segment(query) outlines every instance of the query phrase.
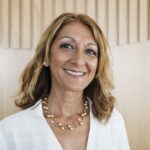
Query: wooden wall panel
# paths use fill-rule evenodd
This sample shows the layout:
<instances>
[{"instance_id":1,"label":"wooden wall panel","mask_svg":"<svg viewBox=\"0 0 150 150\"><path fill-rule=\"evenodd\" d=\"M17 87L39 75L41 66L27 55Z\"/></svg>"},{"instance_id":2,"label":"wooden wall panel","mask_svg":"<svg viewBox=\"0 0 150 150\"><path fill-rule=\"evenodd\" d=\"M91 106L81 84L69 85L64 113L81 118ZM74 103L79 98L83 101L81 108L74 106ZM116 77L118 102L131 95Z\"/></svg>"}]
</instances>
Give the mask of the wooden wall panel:
<instances>
[{"instance_id":1,"label":"wooden wall panel","mask_svg":"<svg viewBox=\"0 0 150 150\"><path fill-rule=\"evenodd\" d=\"M137 0L129 0L129 43L134 43L138 41L139 41L139 1Z\"/></svg>"},{"instance_id":2,"label":"wooden wall panel","mask_svg":"<svg viewBox=\"0 0 150 150\"><path fill-rule=\"evenodd\" d=\"M118 44L121 45L126 45L124 44L128 43L128 35L129 31L128 33L129 29L128 26L129 22L128 18L129 14L128 5L128 0L119 0L118 3Z\"/></svg>"},{"instance_id":3,"label":"wooden wall panel","mask_svg":"<svg viewBox=\"0 0 150 150\"><path fill-rule=\"evenodd\" d=\"M91 0L87 0L87 5L86 3L87 7L87 11L86 9L87 13L87 15L88 15L94 19L97 20L97 1L96 0L92 0L91 2Z\"/></svg>"},{"instance_id":4,"label":"wooden wall panel","mask_svg":"<svg viewBox=\"0 0 150 150\"><path fill-rule=\"evenodd\" d=\"M148 35L149 33L148 38L150 41L150 0L148 0Z\"/></svg>"},{"instance_id":5,"label":"wooden wall panel","mask_svg":"<svg viewBox=\"0 0 150 150\"><path fill-rule=\"evenodd\" d=\"M109 42L111 47L119 45L124 45L137 42L149 40L150 38L150 0L1 0L0 18L0 36L1 34L0 43L0 47L13 48L33 49L36 45L39 38L41 34L54 18L64 12L72 12L83 13L87 14L96 20L96 21L101 27Z\"/></svg>"},{"instance_id":6,"label":"wooden wall panel","mask_svg":"<svg viewBox=\"0 0 150 150\"><path fill-rule=\"evenodd\" d=\"M100 27L104 33L107 38L108 36L108 4L107 0L98 0L97 3L98 10L97 11L97 21Z\"/></svg>"},{"instance_id":7,"label":"wooden wall panel","mask_svg":"<svg viewBox=\"0 0 150 150\"><path fill-rule=\"evenodd\" d=\"M64 7L65 11L66 12L75 12L76 8L76 4L75 6L76 2L77 1L71 0L65 0L65 4L64 2L65 5L65 9Z\"/></svg>"},{"instance_id":8,"label":"wooden wall panel","mask_svg":"<svg viewBox=\"0 0 150 150\"><path fill-rule=\"evenodd\" d=\"M76 0L76 12L79 13L86 13L86 0Z\"/></svg>"},{"instance_id":9,"label":"wooden wall panel","mask_svg":"<svg viewBox=\"0 0 150 150\"><path fill-rule=\"evenodd\" d=\"M20 30L21 34L21 47L26 48L24 49L29 49L31 46L31 17L28 16L31 16L31 1L29 0L22 0L20 1L21 3L21 32Z\"/></svg>"},{"instance_id":10,"label":"wooden wall panel","mask_svg":"<svg viewBox=\"0 0 150 150\"><path fill-rule=\"evenodd\" d=\"M57 17L59 15L64 12L65 5L64 4L64 0L54 0L54 6L51 7L54 7L54 16Z\"/></svg>"},{"instance_id":11,"label":"wooden wall panel","mask_svg":"<svg viewBox=\"0 0 150 150\"><path fill-rule=\"evenodd\" d=\"M117 0L109 0L108 3L108 41L110 45L110 46L114 46L117 45L118 39L118 33L117 35L118 31L118 5Z\"/></svg>"},{"instance_id":12,"label":"wooden wall panel","mask_svg":"<svg viewBox=\"0 0 150 150\"><path fill-rule=\"evenodd\" d=\"M10 22L9 17L9 0L1 0L0 3L0 46L6 48L10 47L9 46L9 20Z\"/></svg>"},{"instance_id":13,"label":"wooden wall panel","mask_svg":"<svg viewBox=\"0 0 150 150\"><path fill-rule=\"evenodd\" d=\"M148 0L139 0L139 39L140 41L144 41L148 39Z\"/></svg>"},{"instance_id":14,"label":"wooden wall panel","mask_svg":"<svg viewBox=\"0 0 150 150\"><path fill-rule=\"evenodd\" d=\"M20 0L10 0L10 15L9 13L10 24L9 29L10 27L10 46L13 48L20 48Z\"/></svg>"},{"instance_id":15,"label":"wooden wall panel","mask_svg":"<svg viewBox=\"0 0 150 150\"><path fill-rule=\"evenodd\" d=\"M33 47L36 47L38 41L42 32L42 11L43 13L42 8L42 0L32 0L32 13L31 18L32 16L31 20L32 18L32 30L31 28L32 32L32 43Z\"/></svg>"},{"instance_id":16,"label":"wooden wall panel","mask_svg":"<svg viewBox=\"0 0 150 150\"><path fill-rule=\"evenodd\" d=\"M53 0L44 0L43 3L43 15L42 19L43 17L42 31L43 32L51 22L52 18L53 20L54 13L53 15L54 11L54 10L52 6L53 6Z\"/></svg>"}]
</instances>

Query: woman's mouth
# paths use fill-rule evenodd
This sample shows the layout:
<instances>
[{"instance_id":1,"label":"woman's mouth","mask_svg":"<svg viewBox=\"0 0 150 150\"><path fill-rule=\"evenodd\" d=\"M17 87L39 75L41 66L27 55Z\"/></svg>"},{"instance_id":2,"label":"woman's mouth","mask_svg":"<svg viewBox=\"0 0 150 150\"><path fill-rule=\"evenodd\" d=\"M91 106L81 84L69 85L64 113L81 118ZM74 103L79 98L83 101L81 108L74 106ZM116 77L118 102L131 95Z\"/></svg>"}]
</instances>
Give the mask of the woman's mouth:
<instances>
[{"instance_id":1,"label":"woman's mouth","mask_svg":"<svg viewBox=\"0 0 150 150\"><path fill-rule=\"evenodd\" d=\"M65 72L70 75L75 76L81 76L85 75L85 72L72 70L68 69L64 69Z\"/></svg>"}]
</instances>

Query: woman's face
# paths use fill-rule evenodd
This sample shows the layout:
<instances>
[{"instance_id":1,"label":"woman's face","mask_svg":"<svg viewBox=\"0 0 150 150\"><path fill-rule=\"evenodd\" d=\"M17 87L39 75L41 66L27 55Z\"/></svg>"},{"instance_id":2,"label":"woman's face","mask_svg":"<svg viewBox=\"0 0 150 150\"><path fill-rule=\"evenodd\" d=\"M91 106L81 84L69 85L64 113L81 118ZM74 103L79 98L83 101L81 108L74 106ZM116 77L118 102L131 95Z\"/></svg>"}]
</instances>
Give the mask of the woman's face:
<instances>
[{"instance_id":1,"label":"woman's face","mask_svg":"<svg viewBox=\"0 0 150 150\"><path fill-rule=\"evenodd\" d=\"M50 65L52 84L52 88L54 88L61 89L69 91L78 92L83 91L90 83L93 79L95 75L98 62L98 48L96 42L95 42L91 32L86 26L78 22L73 22L66 25L61 29L53 43L51 49L51 53L49 67Z\"/></svg>"}]
</instances>

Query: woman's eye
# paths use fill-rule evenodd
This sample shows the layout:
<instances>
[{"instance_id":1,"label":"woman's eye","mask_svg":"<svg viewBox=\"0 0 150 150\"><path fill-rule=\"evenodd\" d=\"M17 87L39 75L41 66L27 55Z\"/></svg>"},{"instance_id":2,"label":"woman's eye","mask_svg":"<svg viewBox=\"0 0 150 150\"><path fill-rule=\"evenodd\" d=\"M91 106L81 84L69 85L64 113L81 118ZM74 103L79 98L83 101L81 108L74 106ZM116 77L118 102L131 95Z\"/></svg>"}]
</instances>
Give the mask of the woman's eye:
<instances>
[{"instance_id":1,"label":"woman's eye","mask_svg":"<svg viewBox=\"0 0 150 150\"><path fill-rule=\"evenodd\" d=\"M61 44L60 47L64 49L73 49L73 46L67 43L63 43L65 44Z\"/></svg>"},{"instance_id":2,"label":"woman's eye","mask_svg":"<svg viewBox=\"0 0 150 150\"><path fill-rule=\"evenodd\" d=\"M91 49L86 49L86 53L87 53L93 56L97 56L97 52L95 50Z\"/></svg>"}]
</instances>

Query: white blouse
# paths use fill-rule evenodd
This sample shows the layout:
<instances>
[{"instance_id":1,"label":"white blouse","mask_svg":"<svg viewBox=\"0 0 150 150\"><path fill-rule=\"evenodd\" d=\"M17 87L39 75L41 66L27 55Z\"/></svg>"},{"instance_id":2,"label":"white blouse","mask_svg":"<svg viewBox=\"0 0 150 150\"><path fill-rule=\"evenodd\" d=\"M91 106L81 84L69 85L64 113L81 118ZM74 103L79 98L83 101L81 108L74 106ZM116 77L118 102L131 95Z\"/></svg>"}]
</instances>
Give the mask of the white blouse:
<instances>
[{"instance_id":1,"label":"white blouse","mask_svg":"<svg viewBox=\"0 0 150 150\"><path fill-rule=\"evenodd\" d=\"M40 99L34 106L10 116L0 121L0 150L63 150L61 145L57 139L55 135L49 126L44 117L42 111L42 104ZM115 109L114 109L111 116L109 120L105 125L98 121L93 115L91 111L90 112L90 128L88 140L87 145L87 150L130 150L129 146L126 131L124 122L122 117L119 112Z\"/></svg>"}]
</instances>

